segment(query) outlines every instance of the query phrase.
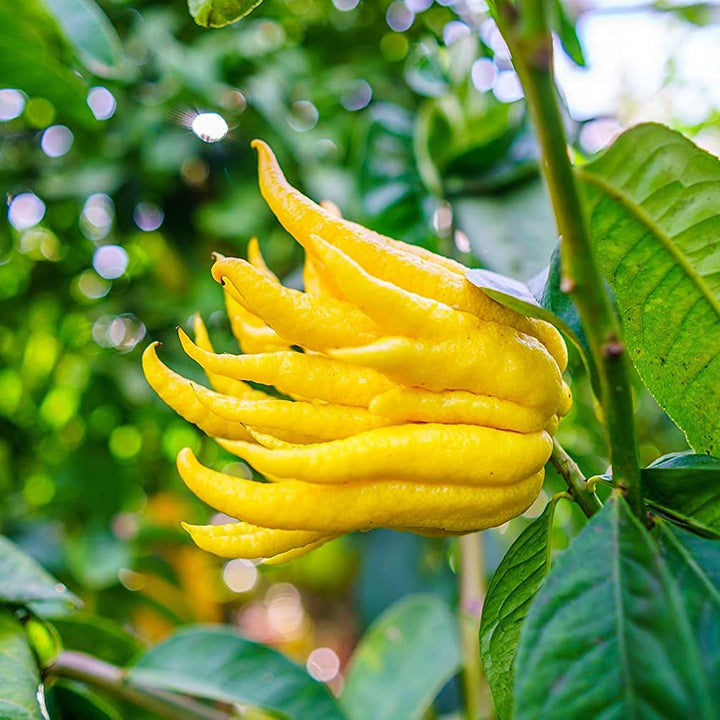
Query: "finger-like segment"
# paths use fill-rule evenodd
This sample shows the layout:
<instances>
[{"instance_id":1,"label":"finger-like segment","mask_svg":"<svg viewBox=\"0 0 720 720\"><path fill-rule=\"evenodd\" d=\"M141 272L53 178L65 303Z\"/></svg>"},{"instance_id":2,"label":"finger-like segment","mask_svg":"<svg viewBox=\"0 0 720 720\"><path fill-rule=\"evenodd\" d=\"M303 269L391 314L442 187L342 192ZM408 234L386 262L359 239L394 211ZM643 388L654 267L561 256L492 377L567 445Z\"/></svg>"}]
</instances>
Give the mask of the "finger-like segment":
<instances>
[{"instance_id":1,"label":"finger-like segment","mask_svg":"<svg viewBox=\"0 0 720 720\"><path fill-rule=\"evenodd\" d=\"M409 482L359 482L336 485L323 485L292 481L270 484L251 481L210 470L199 463L190 449L186 448L179 453L177 460L179 473L189 489L209 505L220 511L254 524L282 529L340 533L383 527L396 529L441 530L452 532L468 532L500 525L525 511L537 497L542 486L543 470L520 482L509 485L483 487Z\"/></svg>"},{"instance_id":2,"label":"finger-like segment","mask_svg":"<svg viewBox=\"0 0 720 720\"><path fill-rule=\"evenodd\" d=\"M225 558L268 558L326 539L326 534L312 531L281 530L253 525L243 522L219 525L194 525L182 523L183 528L189 533L196 545L205 550Z\"/></svg>"},{"instance_id":3,"label":"finger-like segment","mask_svg":"<svg viewBox=\"0 0 720 720\"><path fill-rule=\"evenodd\" d=\"M304 446L291 446L286 449L271 449L255 443L218 440L221 446L244 460L261 473L267 473L275 477L320 484L334 484L383 478L398 481L470 485L498 485L514 483L535 473L546 464L552 451L552 441L546 432L519 433L472 425L448 425L429 423L379 428L334 441Z\"/></svg>"},{"instance_id":4,"label":"finger-like segment","mask_svg":"<svg viewBox=\"0 0 720 720\"><path fill-rule=\"evenodd\" d=\"M212 269L213 277L219 282L223 282L229 293L250 312L258 316L283 338L290 343L316 350L352 345L377 338L382 334L377 325L363 313L351 304L328 297L320 297L285 288L275 284L245 261L238 259L218 256Z\"/></svg>"},{"instance_id":5,"label":"finger-like segment","mask_svg":"<svg viewBox=\"0 0 720 720\"><path fill-rule=\"evenodd\" d=\"M537 337L546 345L562 371L567 365L567 351L563 339L554 327L542 321L527 318L493 300L464 277L465 269L421 251L409 252L404 244L393 241L358 225L335 217L303 195L288 183L271 149L262 141L256 140L251 144L258 151L260 189L266 201L280 222L301 245L306 246L313 233L331 241L372 275L428 298L433 298L458 309L472 313L481 318L505 324Z\"/></svg>"},{"instance_id":6,"label":"finger-like segment","mask_svg":"<svg viewBox=\"0 0 720 720\"><path fill-rule=\"evenodd\" d=\"M312 236L309 242L311 250L342 289L345 297L390 334L429 339L434 338L444 338L461 335L469 341L473 335L491 330L497 335L497 323L480 319L477 315L458 310L436 300L427 298L370 275L361 266L340 250L318 236ZM526 343L529 338L534 338L506 325L501 325L503 335L517 335L521 343ZM538 350L547 351L538 342Z\"/></svg>"},{"instance_id":7,"label":"finger-like segment","mask_svg":"<svg viewBox=\"0 0 720 720\"><path fill-rule=\"evenodd\" d=\"M156 349L158 343L154 343L144 350L142 359L143 371L148 382L162 400L185 419L196 425L208 435L241 440L252 440L252 436L242 424L230 421L215 414L198 400L196 390L200 386L172 371L158 359Z\"/></svg>"},{"instance_id":8,"label":"finger-like segment","mask_svg":"<svg viewBox=\"0 0 720 720\"><path fill-rule=\"evenodd\" d=\"M272 434L277 434L274 430L292 431L296 428L302 429L303 434L321 441L343 438L368 430L385 426L391 423L388 419L375 415L364 409L337 405L275 399L251 400L240 400L220 395L200 386L195 386L197 400L214 414L228 421L250 426L269 429Z\"/></svg>"},{"instance_id":9,"label":"finger-like segment","mask_svg":"<svg viewBox=\"0 0 720 720\"><path fill-rule=\"evenodd\" d=\"M321 201L320 202L320 206L332 216L338 219L342 219L342 213L338 205L332 201L326 199Z\"/></svg>"},{"instance_id":10,"label":"finger-like segment","mask_svg":"<svg viewBox=\"0 0 720 720\"><path fill-rule=\"evenodd\" d=\"M573 402L572 393L570 388L564 380L562 383L562 387L560 403L558 410L558 414L561 418L567 415L572 407Z\"/></svg>"},{"instance_id":11,"label":"finger-like segment","mask_svg":"<svg viewBox=\"0 0 720 720\"><path fill-rule=\"evenodd\" d=\"M289 349L290 343L284 340L271 328L259 318L248 311L228 293L228 288L224 286L223 291L227 313L230 323L232 332L243 352L250 353L272 352Z\"/></svg>"},{"instance_id":12,"label":"finger-like segment","mask_svg":"<svg viewBox=\"0 0 720 720\"><path fill-rule=\"evenodd\" d=\"M527 336L524 341L511 328L492 324L487 332L474 334L469 338L460 337L444 340L428 341L397 337L386 338L367 346L329 350L331 356L349 362L376 369L400 385L423 388L434 391L463 390L508 400L550 415L556 411L560 403L561 378L557 364L535 339Z\"/></svg>"},{"instance_id":13,"label":"finger-like segment","mask_svg":"<svg viewBox=\"0 0 720 720\"><path fill-rule=\"evenodd\" d=\"M180 338L184 351L213 377L236 378L274 386L285 394L309 400L320 400L335 404L367 408L373 398L394 386L389 380L376 371L318 355L313 355L290 351L249 355L215 354L204 350L192 342L187 335L180 330Z\"/></svg>"},{"instance_id":14,"label":"finger-like segment","mask_svg":"<svg viewBox=\"0 0 720 720\"><path fill-rule=\"evenodd\" d=\"M559 425L559 418L557 414L554 414L548 421L544 429L553 438L557 432Z\"/></svg>"},{"instance_id":15,"label":"finger-like segment","mask_svg":"<svg viewBox=\"0 0 720 720\"><path fill-rule=\"evenodd\" d=\"M317 264L308 253L306 255L303 267L303 283L305 292L313 295L336 298L341 300L344 299L342 295L337 289L320 271Z\"/></svg>"},{"instance_id":16,"label":"finger-like segment","mask_svg":"<svg viewBox=\"0 0 720 720\"><path fill-rule=\"evenodd\" d=\"M203 367L210 383L217 392L234 397L248 399L252 398L259 399L266 395L262 392L251 387L240 379L214 372L211 367ZM206 328L199 314L195 314L193 322L193 328L195 339L193 346L197 348L198 352L204 352L210 354L215 353ZM184 337L187 342L191 342L183 330L178 327L181 343Z\"/></svg>"},{"instance_id":17,"label":"finger-like segment","mask_svg":"<svg viewBox=\"0 0 720 720\"><path fill-rule=\"evenodd\" d=\"M303 546L294 548L288 551L269 558L264 559L262 565L278 565L305 555L332 540L337 538L339 534L332 534L326 535L321 539Z\"/></svg>"},{"instance_id":18,"label":"finger-like segment","mask_svg":"<svg viewBox=\"0 0 720 720\"><path fill-rule=\"evenodd\" d=\"M263 273L267 278L278 284L280 284L278 277L269 269L262 255L257 238L253 237L249 241L247 250L248 262L259 271Z\"/></svg>"},{"instance_id":19,"label":"finger-like segment","mask_svg":"<svg viewBox=\"0 0 720 720\"><path fill-rule=\"evenodd\" d=\"M489 396L463 391L434 392L417 388L395 387L373 398L369 406L369 410L389 419L398 424L416 422L477 425L524 433L542 430L547 421L547 414L512 402Z\"/></svg>"}]
</instances>

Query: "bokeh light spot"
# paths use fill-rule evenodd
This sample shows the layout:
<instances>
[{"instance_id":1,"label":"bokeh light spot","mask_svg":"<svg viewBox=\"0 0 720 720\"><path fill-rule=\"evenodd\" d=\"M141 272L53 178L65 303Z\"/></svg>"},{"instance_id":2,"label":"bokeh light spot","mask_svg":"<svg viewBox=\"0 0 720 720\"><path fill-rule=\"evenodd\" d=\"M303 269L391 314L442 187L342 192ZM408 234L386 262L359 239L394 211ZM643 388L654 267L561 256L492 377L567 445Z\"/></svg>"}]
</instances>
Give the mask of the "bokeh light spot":
<instances>
[{"instance_id":1,"label":"bokeh light spot","mask_svg":"<svg viewBox=\"0 0 720 720\"><path fill-rule=\"evenodd\" d=\"M494 96L501 102L508 103L520 100L524 94L517 74L513 71L502 71L496 78L492 88Z\"/></svg>"},{"instance_id":2,"label":"bokeh light spot","mask_svg":"<svg viewBox=\"0 0 720 720\"><path fill-rule=\"evenodd\" d=\"M208 113L200 113L196 115L191 124L191 129L195 135L205 142L210 143L217 142L225 138L229 130L229 126L223 117L217 113L212 112Z\"/></svg>"},{"instance_id":3,"label":"bokeh light spot","mask_svg":"<svg viewBox=\"0 0 720 720\"><path fill-rule=\"evenodd\" d=\"M302 100L294 103L291 107L290 112L287 118L288 125L297 132L306 132L314 128L318 121L319 117L319 113L315 105L311 101Z\"/></svg>"},{"instance_id":4,"label":"bokeh light spot","mask_svg":"<svg viewBox=\"0 0 720 720\"><path fill-rule=\"evenodd\" d=\"M414 22L415 16L414 12L404 3L399 0L395 0L388 8L386 12L386 21L389 27L396 32L404 32L410 28Z\"/></svg>"},{"instance_id":5,"label":"bokeh light spot","mask_svg":"<svg viewBox=\"0 0 720 720\"><path fill-rule=\"evenodd\" d=\"M127 252L121 247L117 245L106 245L98 248L94 254L92 263L95 270L102 278L109 280L115 279L121 277L125 272L127 268L129 258Z\"/></svg>"},{"instance_id":6,"label":"bokeh light spot","mask_svg":"<svg viewBox=\"0 0 720 720\"><path fill-rule=\"evenodd\" d=\"M25 110L25 117L30 125L36 128L44 128L48 126L53 122L56 113L55 108L49 101L43 98L32 98L26 103Z\"/></svg>"},{"instance_id":7,"label":"bokeh light spot","mask_svg":"<svg viewBox=\"0 0 720 720\"><path fill-rule=\"evenodd\" d=\"M247 592L253 589L258 579L258 572L256 567L250 560L244 559L235 559L228 562L225 566L222 573L223 581L230 590L237 593Z\"/></svg>"},{"instance_id":8,"label":"bokeh light spot","mask_svg":"<svg viewBox=\"0 0 720 720\"><path fill-rule=\"evenodd\" d=\"M320 647L313 650L308 657L306 663L306 668L311 677L321 682L330 682L337 676L340 670L340 660L337 654L330 648L324 647Z\"/></svg>"},{"instance_id":9,"label":"bokeh light spot","mask_svg":"<svg viewBox=\"0 0 720 720\"><path fill-rule=\"evenodd\" d=\"M80 294L85 298L92 300L96 300L106 296L110 289L111 284L104 279L100 277L92 270L86 270L76 279L76 287Z\"/></svg>"},{"instance_id":10,"label":"bokeh light spot","mask_svg":"<svg viewBox=\"0 0 720 720\"><path fill-rule=\"evenodd\" d=\"M168 425L163 435L162 442L163 453L170 459L174 461L179 451L185 447L190 447L195 453L199 452L201 442L198 433L192 428L183 423L173 422Z\"/></svg>"},{"instance_id":11,"label":"bokeh light spot","mask_svg":"<svg viewBox=\"0 0 720 720\"><path fill-rule=\"evenodd\" d=\"M4 88L0 90L0 121L8 121L19 117L22 113L25 107L25 97L21 92L15 89Z\"/></svg>"},{"instance_id":12,"label":"bokeh light spot","mask_svg":"<svg viewBox=\"0 0 720 720\"><path fill-rule=\"evenodd\" d=\"M95 242L104 238L109 234L112 227L115 215L115 207L111 198L107 195L103 193L96 193L89 196L86 200L80 218L80 228L84 235Z\"/></svg>"},{"instance_id":13,"label":"bokeh light spot","mask_svg":"<svg viewBox=\"0 0 720 720\"><path fill-rule=\"evenodd\" d=\"M136 224L143 232L150 232L156 230L161 226L164 220L164 213L162 209L153 203L147 202L142 202L137 204L134 210L133 217Z\"/></svg>"},{"instance_id":14,"label":"bokeh light spot","mask_svg":"<svg viewBox=\"0 0 720 720\"><path fill-rule=\"evenodd\" d=\"M73 134L70 129L63 125L54 125L47 128L43 133L41 139L41 148L48 157L54 158L59 157L67 153L71 148L74 138Z\"/></svg>"},{"instance_id":15,"label":"bokeh light spot","mask_svg":"<svg viewBox=\"0 0 720 720\"><path fill-rule=\"evenodd\" d=\"M446 46L449 46L471 35L471 29L462 21L453 20L445 24L442 31L443 41Z\"/></svg>"},{"instance_id":16,"label":"bokeh light spot","mask_svg":"<svg viewBox=\"0 0 720 720\"><path fill-rule=\"evenodd\" d=\"M56 491L55 481L48 475L44 473L39 473L29 477L24 483L23 494L28 505L37 507L48 504L54 498Z\"/></svg>"},{"instance_id":17,"label":"bokeh light spot","mask_svg":"<svg viewBox=\"0 0 720 720\"><path fill-rule=\"evenodd\" d=\"M59 428L66 424L76 413L79 399L74 388L62 387L55 387L44 398L39 410L41 418L50 426L55 428Z\"/></svg>"},{"instance_id":18,"label":"bokeh light spot","mask_svg":"<svg viewBox=\"0 0 720 720\"><path fill-rule=\"evenodd\" d=\"M497 76L497 69L493 61L488 58L480 58L475 60L471 68L471 77L474 87L481 92L485 92L491 89Z\"/></svg>"},{"instance_id":19,"label":"bokeh light spot","mask_svg":"<svg viewBox=\"0 0 720 720\"><path fill-rule=\"evenodd\" d=\"M346 87L341 96L341 103L346 110L351 111L357 111L366 107L370 102L372 98L372 88L368 82L364 80L357 80L352 82Z\"/></svg>"},{"instance_id":20,"label":"bokeh light spot","mask_svg":"<svg viewBox=\"0 0 720 720\"><path fill-rule=\"evenodd\" d=\"M87 103L95 118L102 121L110 118L114 115L117 105L115 97L107 88L101 86L97 86L90 89L87 96Z\"/></svg>"},{"instance_id":21,"label":"bokeh light spot","mask_svg":"<svg viewBox=\"0 0 720 720\"><path fill-rule=\"evenodd\" d=\"M116 427L112 432L109 439L109 448L114 457L120 460L129 460L135 457L139 453L142 448L142 435L137 427L130 425Z\"/></svg>"},{"instance_id":22,"label":"bokeh light spot","mask_svg":"<svg viewBox=\"0 0 720 720\"><path fill-rule=\"evenodd\" d=\"M348 12L353 10L359 5L359 0L332 0L334 6L339 10L343 12Z\"/></svg>"},{"instance_id":23,"label":"bokeh light spot","mask_svg":"<svg viewBox=\"0 0 720 720\"><path fill-rule=\"evenodd\" d=\"M8 214L9 221L14 228L18 230L25 230L35 226L43 219L46 210L45 203L33 193L21 193L11 199Z\"/></svg>"}]
</instances>

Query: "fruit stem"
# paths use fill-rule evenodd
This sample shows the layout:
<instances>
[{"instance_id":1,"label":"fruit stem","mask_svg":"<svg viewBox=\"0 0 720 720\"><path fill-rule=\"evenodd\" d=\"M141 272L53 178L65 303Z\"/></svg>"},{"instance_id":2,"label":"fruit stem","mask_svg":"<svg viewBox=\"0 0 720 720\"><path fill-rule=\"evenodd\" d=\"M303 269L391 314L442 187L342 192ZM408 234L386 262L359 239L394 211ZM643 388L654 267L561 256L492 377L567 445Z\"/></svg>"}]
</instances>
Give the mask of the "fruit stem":
<instances>
[{"instance_id":1,"label":"fruit stem","mask_svg":"<svg viewBox=\"0 0 720 720\"><path fill-rule=\"evenodd\" d=\"M577 503L588 518L602 508L602 504L594 491L588 488L586 478L577 464L556 439L553 439L553 449L551 460L553 465L566 482L571 492L572 497Z\"/></svg>"}]
</instances>

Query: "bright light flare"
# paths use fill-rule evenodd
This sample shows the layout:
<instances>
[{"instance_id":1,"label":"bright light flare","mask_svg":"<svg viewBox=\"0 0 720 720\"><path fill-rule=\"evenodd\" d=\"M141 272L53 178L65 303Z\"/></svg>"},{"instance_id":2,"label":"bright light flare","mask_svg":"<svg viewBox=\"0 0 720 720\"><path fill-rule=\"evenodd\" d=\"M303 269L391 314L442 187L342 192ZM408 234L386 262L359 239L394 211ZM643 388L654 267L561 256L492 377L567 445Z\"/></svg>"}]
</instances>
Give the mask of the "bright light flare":
<instances>
[{"instance_id":1,"label":"bright light flare","mask_svg":"<svg viewBox=\"0 0 720 720\"><path fill-rule=\"evenodd\" d=\"M223 117L217 113L198 113L191 122L191 128L195 135L205 142L210 143L217 142L223 140L229 131L229 126Z\"/></svg>"}]
</instances>

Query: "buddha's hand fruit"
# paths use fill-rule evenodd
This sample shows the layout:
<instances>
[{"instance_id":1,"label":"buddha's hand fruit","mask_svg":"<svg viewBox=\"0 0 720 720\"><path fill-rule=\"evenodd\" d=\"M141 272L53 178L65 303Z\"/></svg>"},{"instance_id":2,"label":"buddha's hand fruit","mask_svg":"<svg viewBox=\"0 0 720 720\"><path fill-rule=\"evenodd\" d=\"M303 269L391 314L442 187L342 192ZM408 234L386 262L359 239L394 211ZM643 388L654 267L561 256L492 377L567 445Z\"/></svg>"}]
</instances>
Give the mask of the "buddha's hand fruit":
<instances>
[{"instance_id":1,"label":"buddha's hand fruit","mask_svg":"<svg viewBox=\"0 0 720 720\"><path fill-rule=\"evenodd\" d=\"M202 321L196 317L193 340L179 330L184 351L206 371L212 390L177 375L159 360L154 343L144 352L143 365L147 380L166 403L268 479L268 484L213 471L201 465L188 448L178 455L178 470L189 488L214 508L239 519L237 523L203 526L183 525L199 546L224 557L246 557L279 563L308 551L345 532L383 527L436 535L464 533L499 525L523 512L539 494L558 419L569 411L572 397L561 376L568 360L565 344L553 325L523 316L495 302L465 279L465 267L429 251L385 237L340 217L335 207L317 205L288 184L270 148L260 141L253 142L259 154L260 188L272 211L306 251L305 292L284 288L264 263L257 240L249 243L248 261L216 255L211 274L222 285L231 328L244 354L215 354ZM289 399L255 389L249 382L274 387Z\"/></svg>"}]
</instances>

